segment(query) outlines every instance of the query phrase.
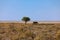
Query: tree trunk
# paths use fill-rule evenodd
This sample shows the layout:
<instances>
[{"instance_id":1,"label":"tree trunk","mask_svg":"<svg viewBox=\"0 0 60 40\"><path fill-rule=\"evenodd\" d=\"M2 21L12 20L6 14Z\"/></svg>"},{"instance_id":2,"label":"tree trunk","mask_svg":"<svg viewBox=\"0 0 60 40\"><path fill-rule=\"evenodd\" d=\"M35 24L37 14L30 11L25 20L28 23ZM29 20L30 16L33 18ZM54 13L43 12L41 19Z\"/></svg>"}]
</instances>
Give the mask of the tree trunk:
<instances>
[{"instance_id":1,"label":"tree trunk","mask_svg":"<svg viewBox=\"0 0 60 40\"><path fill-rule=\"evenodd\" d=\"M27 23L27 21L25 21L25 26Z\"/></svg>"}]
</instances>

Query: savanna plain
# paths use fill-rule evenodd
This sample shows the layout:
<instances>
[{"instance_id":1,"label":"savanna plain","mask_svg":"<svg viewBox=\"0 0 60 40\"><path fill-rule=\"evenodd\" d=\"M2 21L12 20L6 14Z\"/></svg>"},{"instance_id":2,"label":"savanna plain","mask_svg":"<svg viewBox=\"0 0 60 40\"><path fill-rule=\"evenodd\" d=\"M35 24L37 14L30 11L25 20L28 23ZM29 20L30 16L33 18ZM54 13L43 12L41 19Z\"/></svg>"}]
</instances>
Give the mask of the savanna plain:
<instances>
[{"instance_id":1,"label":"savanna plain","mask_svg":"<svg viewBox=\"0 0 60 40\"><path fill-rule=\"evenodd\" d=\"M30 23L25 24L23 23L0 23L0 40L60 40L60 23L40 23L36 24Z\"/></svg>"}]
</instances>

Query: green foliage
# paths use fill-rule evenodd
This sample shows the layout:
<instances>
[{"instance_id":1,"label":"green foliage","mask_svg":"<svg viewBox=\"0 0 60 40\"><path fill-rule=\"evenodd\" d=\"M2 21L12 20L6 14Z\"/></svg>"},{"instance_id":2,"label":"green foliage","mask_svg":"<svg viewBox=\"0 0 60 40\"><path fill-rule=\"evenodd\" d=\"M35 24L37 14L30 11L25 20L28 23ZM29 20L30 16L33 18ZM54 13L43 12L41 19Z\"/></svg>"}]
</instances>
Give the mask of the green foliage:
<instances>
[{"instance_id":1,"label":"green foliage","mask_svg":"<svg viewBox=\"0 0 60 40\"><path fill-rule=\"evenodd\" d=\"M28 17L24 17L23 16L22 21L25 21L25 25L27 21L30 21L30 18Z\"/></svg>"}]
</instances>

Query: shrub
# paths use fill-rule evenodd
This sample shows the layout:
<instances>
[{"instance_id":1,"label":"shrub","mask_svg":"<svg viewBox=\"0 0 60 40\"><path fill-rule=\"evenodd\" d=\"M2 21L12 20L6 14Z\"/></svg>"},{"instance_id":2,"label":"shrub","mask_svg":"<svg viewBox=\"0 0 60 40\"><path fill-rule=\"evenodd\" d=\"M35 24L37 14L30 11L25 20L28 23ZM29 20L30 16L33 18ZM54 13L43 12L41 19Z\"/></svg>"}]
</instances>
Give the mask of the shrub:
<instances>
[{"instance_id":1,"label":"shrub","mask_svg":"<svg viewBox=\"0 0 60 40\"><path fill-rule=\"evenodd\" d=\"M33 24L38 24L38 22L34 21Z\"/></svg>"}]
</instances>

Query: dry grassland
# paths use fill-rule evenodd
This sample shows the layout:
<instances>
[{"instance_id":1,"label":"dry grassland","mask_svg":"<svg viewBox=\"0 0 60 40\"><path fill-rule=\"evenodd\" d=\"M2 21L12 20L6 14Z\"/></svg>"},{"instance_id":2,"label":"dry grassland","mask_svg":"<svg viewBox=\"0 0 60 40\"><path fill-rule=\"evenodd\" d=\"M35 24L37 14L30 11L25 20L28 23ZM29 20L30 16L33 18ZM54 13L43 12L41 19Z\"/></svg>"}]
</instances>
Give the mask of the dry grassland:
<instances>
[{"instance_id":1,"label":"dry grassland","mask_svg":"<svg viewBox=\"0 0 60 40\"><path fill-rule=\"evenodd\" d=\"M31 24L26 24L26 25L22 23L0 23L0 40L60 40L60 23L45 23L35 24L29 23Z\"/></svg>"}]
</instances>

